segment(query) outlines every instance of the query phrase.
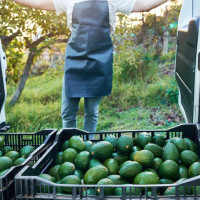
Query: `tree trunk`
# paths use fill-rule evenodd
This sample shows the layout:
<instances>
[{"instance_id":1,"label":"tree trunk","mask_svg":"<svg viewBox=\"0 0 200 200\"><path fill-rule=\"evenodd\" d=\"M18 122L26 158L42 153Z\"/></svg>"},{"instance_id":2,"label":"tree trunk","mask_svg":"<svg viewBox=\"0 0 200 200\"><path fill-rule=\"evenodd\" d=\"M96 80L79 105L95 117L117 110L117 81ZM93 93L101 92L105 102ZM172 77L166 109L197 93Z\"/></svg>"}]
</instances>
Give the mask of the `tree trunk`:
<instances>
[{"instance_id":1,"label":"tree trunk","mask_svg":"<svg viewBox=\"0 0 200 200\"><path fill-rule=\"evenodd\" d=\"M167 54L168 52L168 46L169 40L168 27L166 27L164 33L163 48L163 55ZM166 5L165 10L165 22L166 26L168 23L167 22L169 11L168 12L168 8Z\"/></svg>"},{"instance_id":2,"label":"tree trunk","mask_svg":"<svg viewBox=\"0 0 200 200\"><path fill-rule=\"evenodd\" d=\"M35 52L30 52L28 56L24 71L22 76L20 80L20 82L17 89L16 89L15 93L12 98L10 102L8 103L13 106L14 106L20 97L23 90L26 82L28 78L30 70L31 70L31 67L33 63L33 60L35 56Z\"/></svg>"},{"instance_id":3,"label":"tree trunk","mask_svg":"<svg viewBox=\"0 0 200 200\"><path fill-rule=\"evenodd\" d=\"M163 49L163 55L167 54L168 52L168 46L169 40L168 31L165 31L164 36Z\"/></svg>"}]
</instances>

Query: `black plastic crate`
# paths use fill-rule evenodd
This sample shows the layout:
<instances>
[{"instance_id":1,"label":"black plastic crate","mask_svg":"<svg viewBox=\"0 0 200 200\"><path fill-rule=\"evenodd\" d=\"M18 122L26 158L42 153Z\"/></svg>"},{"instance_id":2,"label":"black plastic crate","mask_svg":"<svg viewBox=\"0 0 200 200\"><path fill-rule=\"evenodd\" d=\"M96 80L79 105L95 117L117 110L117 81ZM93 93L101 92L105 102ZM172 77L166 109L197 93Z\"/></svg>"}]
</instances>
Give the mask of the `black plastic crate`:
<instances>
[{"instance_id":1,"label":"black plastic crate","mask_svg":"<svg viewBox=\"0 0 200 200\"><path fill-rule=\"evenodd\" d=\"M31 146L35 147L35 149L23 163L17 166L14 166L9 169L3 176L0 176L0 200L6 200L15 199L15 189L14 178L17 173L25 166L30 163L35 162L42 156L44 152L55 140L56 135L57 131L56 129L47 129L34 133L0 133L0 137L4 138L4 146L8 146L12 147L13 150L20 151L21 148L27 145L31 145Z\"/></svg>"},{"instance_id":2,"label":"black plastic crate","mask_svg":"<svg viewBox=\"0 0 200 200\"><path fill-rule=\"evenodd\" d=\"M32 167L28 166L24 168L16 175L15 180L16 198L17 200L32 199L36 199L40 200L49 199L49 200L56 199L74 199L76 200L81 199L85 200L86 199L90 200L103 199L101 200L107 199L111 200L118 199L128 200L129 199L200 199L200 194L197 190L197 186L200 186L200 176L188 179L178 184L138 185L114 185L110 186L106 185L76 185L56 184L43 179L37 176L40 174L47 172L54 164L54 159L57 153L61 150L61 146L63 142L69 138L74 135L80 135L84 140L88 140L90 135L94 133L89 133L82 131L78 129L61 129L57 134L55 142L43 156ZM199 125L191 124L185 124L166 130L143 130L123 131L101 132L95 133L95 136L94 142L102 141L108 134L112 134L118 137L124 134L128 135L135 136L139 133L144 132L149 132L152 136L155 134L163 134L166 139L177 137L183 138L187 137L194 141L197 145L198 149L198 153L200 156L199 136L200 132ZM107 187L122 187L122 196L104 196L104 189ZM160 195L156 192L164 187L170 187L168 186L175 187L175 195L167 196ZM72 188L72 194L56 194L56 186ZM130 188L128 187L135 188L140 191L139 195L126 195L126 188ZM187 195L186 191L192 187L194 188L194 193L191 195ZM47 189L47 193L43 193L41 189L45 187ZM89 190L94 192L93 194L89 194L89 192L83 192ZM147 191L150 190L151 194Z\"/></svg>"}]
</instances>

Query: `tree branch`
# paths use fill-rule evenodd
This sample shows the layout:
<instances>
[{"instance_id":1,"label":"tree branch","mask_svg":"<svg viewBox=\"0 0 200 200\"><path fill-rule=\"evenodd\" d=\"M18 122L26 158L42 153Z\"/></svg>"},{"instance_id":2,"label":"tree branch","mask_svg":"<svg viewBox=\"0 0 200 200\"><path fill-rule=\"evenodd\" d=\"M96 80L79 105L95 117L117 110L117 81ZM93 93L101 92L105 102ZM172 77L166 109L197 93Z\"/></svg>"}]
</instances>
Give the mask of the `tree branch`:
<instances>
[{"instance_id":1,"label":"tree branch","mask_svg":"<svg viewBox=\"0 0 200 200\"><path fill-rule=\"evenodd\" d=\"M5 46L9 45L12 40L18 36L21 32L19 29L18 31L9 36L4 35L0 35L1 39L2 37L2 42Z\"/></svg>"}]
</instances>

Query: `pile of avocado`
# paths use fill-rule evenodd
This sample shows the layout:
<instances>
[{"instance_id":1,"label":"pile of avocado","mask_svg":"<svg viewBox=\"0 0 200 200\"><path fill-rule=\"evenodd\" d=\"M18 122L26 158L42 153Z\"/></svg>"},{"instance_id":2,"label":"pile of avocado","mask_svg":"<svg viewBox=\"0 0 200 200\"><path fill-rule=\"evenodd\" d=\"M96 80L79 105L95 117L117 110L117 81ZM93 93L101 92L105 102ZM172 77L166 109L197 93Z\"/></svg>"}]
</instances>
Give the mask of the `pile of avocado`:
<instances>
[{"instance_id":1,"label":"pile of avocado","mask_svg":"<svg viewBox=\"0 0 200 200\"><path fill-rule=\"evenodd\" d=\"M38 175L40 177L58 184L93 185L119 185L119 187L97 187L93 189L85 190L83 188L83 195L98 195L103 188L104 195L113 195L122 196L122 185L129 185L125 189L127 195L140 195L144 193L146 189L142 188L134 187L134 185L169 184L178 183L192 177L200 175L200 161L197 152L197 147L195 143L188 138L179 138L177 137L166 140L162 134L156 134L153 136L147 132L140 132L134 137L127 135L123 135L118 138L111 134L106 136L103 141L97 142L93 144L91 141L85 141L79 136L73 136L68 140L63 142L62 146L55 159L54 164L47 173ZM175 187L161 187L156 189L159 195L175 195L176 189ZM58 187L56 189L58 193L72 194L72 187ZM186 195L194 192L194 187L188 187L184 188L181 186L179 193ZM44 188L40 192L47 192ZM149 187L149 193L151 193L151 188ZM199 188L195 188L196 192Z\"/></svg>"},{"instance_id":2,"label":"pile of avocado","mask_svg":"<svg viewBox=\"0 0 200 200\"><path fill-rule=\"evenodd\" d=\"M16 166L22 164L25 160L35 149L34 147L29 145L25 146L20 149L20 152L16 151L13 150L12 147L8 146L4 146L4 141L2 137L0 137L0 176L3 176L12 166Z\"/></svg>"}]
</instances>

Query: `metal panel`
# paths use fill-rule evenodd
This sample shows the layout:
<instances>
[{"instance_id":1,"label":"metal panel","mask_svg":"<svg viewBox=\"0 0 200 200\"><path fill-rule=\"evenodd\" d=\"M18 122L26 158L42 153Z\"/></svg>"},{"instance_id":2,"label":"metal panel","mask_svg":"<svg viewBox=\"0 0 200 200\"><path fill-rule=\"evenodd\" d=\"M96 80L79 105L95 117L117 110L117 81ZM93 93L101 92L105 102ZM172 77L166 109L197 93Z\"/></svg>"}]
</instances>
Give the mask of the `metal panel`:
<instances>
[{"instance_id":1,"label":"metal panel","mask_svg":"<svg viewBox=\"0 0 200 200\"><path fill-rule=\"evenodd\" d=\"M191 19L191 20L188 26L188 30L184 29L182 29L178 30L177 54L176 57L176 78L179 86L180 92L180 98L181 98L179 102L184 110L185 114L186 121L189 122L193 122L194 107L195 89L195 76L196 62L197 48L199 28L199 19L197 18L195 19Z\"/></svg>"},{"instance_id":2,"label":"metal panel","mask_svg":"<svg viewBox=\"0 0 200 200\"><path fill-rule=\"evenodd\" d=\"M0 124L1 124L6 121L5 112L5 102L7 93L6 90L6 73L5 75L7 67L6 60L6 56L4 52L3 53L3 49L1 43L1 39L0 42Z\"/></svg>"},{"instance_id":3,"label":"metal panel","mask_svg":"<svg viewBox=\"0 0 200 200\"><path fill-rule=\"evenodd\" d=\"M0 112L1 112L5 98L5 93L4 89L3 76L1 63L1 59L0 62Z\"/></svg>"},{"instance_id":4,"label":"metal panel","mask_svg":"<svg viewBox=\"0 0 200 200\"><path fill-rule=\"evenodd\" d=\"M186 122L195 123L199 123L199 105L200 85L199 60L200 42L199 38L200 32L199 34L200 18L200 0L184 0L183 3L179 18L177 47L176 60L176 71L175 75L179 88L179 105L182 112L184 116Z\"/></svg>"}]
</instances>

